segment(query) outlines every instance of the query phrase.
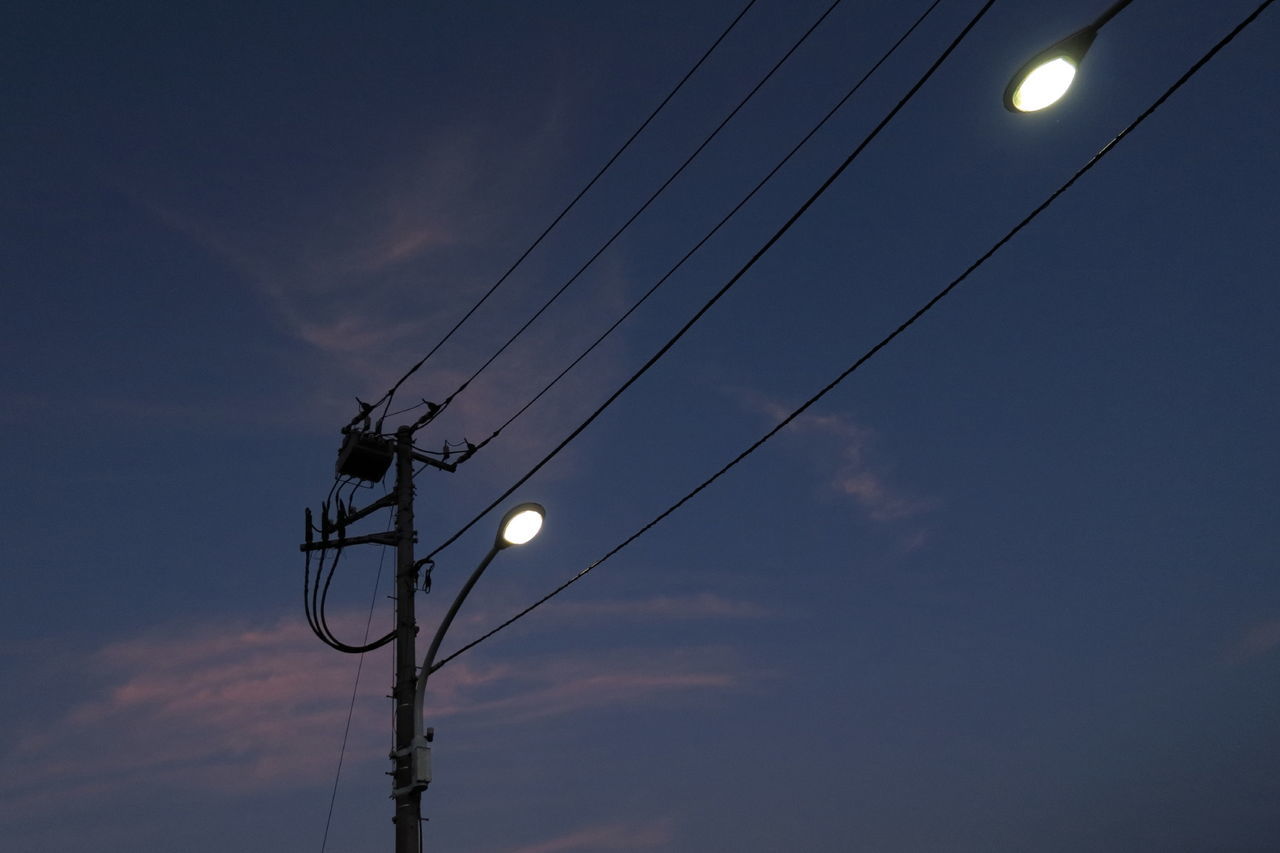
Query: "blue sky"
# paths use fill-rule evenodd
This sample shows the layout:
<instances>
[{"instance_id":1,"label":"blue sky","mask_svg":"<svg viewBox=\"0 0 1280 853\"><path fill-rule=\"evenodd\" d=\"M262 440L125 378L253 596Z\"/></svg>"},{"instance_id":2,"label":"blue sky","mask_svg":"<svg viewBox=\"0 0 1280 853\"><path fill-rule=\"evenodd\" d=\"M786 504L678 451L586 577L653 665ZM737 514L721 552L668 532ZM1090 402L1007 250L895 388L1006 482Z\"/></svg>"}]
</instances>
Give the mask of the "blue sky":
<instances>
[{"instance_id":1,"label":"blue sky","mask_svg":"<svg viewBox=\"0 0 1280 853\"><path fill-rule=\"evenodd\" d=\"M1276 11L1268 10L1083 179L924 318L749 459L545 607L452 662L434 678L426 719L436 728L435 779L424 800L427 848L471 853L589 851L1269 850L1274 845L1280 752L1277 320ZM11 850L319 850L358 661L316 640L302 616L302 508L320 503L354 398L376 399L463 315L627 137L744 5L563 2L394 6L24 4L4 34L3 420L7 431L0 759L0 836ZM544 503L548 523L535 543L499 556L444 643L457 649L599 558L744 449L910 315L1073 174L1257 5L1135 2L1102 30L1068 99L1043 115L1013 116L999 102L1008 75L1028 56L1093 19L1105 3L996 2L946 63L811 209L662 360L511 499ZM487 436L661 276L804 135L929 4L844 2L637 222L419 437L424 448ZM983 4L947 0L780 174L589 358L456 473L418 477L419 549L439 545L554 447L726 283L872 129ZM397 406L448 396L592 254L831 3L758 1L680 93L538 249L397 395ZM326 850L373 851L391 846L389 654L365 657ZM390 626L390 555L348 552L331 597L332 619L348 641ZM496 513L437 556L433 592L418 601L426 632L488 546Z\"/></svg>"}]
</instances>

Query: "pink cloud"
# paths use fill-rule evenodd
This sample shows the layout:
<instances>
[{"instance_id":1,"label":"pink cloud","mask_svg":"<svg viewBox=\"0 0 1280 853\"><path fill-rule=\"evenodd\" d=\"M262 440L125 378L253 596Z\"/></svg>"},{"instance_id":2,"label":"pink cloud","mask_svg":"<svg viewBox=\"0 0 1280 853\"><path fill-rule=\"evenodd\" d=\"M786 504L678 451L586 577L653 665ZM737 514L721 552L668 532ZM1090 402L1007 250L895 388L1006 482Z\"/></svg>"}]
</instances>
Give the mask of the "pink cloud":
<instances>
[{"instance_id":1,"label":"pink cloud","mask_svg":"<svg viewBox=\"0 0 1280 853\"><path fill-rule=\"evenodd\" d=\"M497 262L476 263L473 252L443 250L480 246L493 250L498 239L483 224L495 214L474 210L468 192L470 156L447 149L426 162L414 178L397 175L396 180L361 199L342 199L343 217L334 220L273 222L269 234L244 231L236 220L148 198L139 200L159 221L199 245L243 280L284 335L303 346L281 353L282 368L303 378L288 391L314 419L338 421L355 413L352 395L375 399L435 345L489 287L502 269ZM599 327L581 317L612 318L625 281L600 269L591 277L592 286L574 289L573 317L561 310L548 313L456 401L438 423L438 432L454 440L483 438L507 418L590 341ZM468 321L446 347L402 388L395 409L415 404L422 395L438 402L454 390L530 315L544 296L527 286L521 295L510 286ZM530 454L563 436L566 411L552 406L553 394L484 455ZM613 360L602 353L576 368L570 383L580 401L615 382ZM505 246L486 253L500 259L519 251ZM387 176L370 176L371 187ZM567 476L562 464L552 476ZM334 398L334 388L351 389Z\"/></svg>"},{"instance_id":2,"label":"pink cloud","mask_svg":"<svg viewBox=\"0 0 1280 853\"><path fill-rule=\"evenodd\" d=\"M730 599L708 592L683 596L658 596L645 599L625 600L554 602L547 609L554 610L557 619L572 618L588 619L603 618L686 620L718 619L749 620L769 618L772 614L765 608L754 602Z\"/></svg>"},{"instance_id":3,"label":"pink cloud","mask_svg":"<svg viewBox=\"0 0 1280 853\"><path fill-rule=\"evenodd\" d=\"M323 646L300 618L284 618L267 625L177 625L104 646L86 659L87 698L58 718L41 721L18 734L5 758L6 772L0 782L0 817L17 809L48 808L70 792L100 794L159 786L250 792L267 787L307 785L332 776L348 708L357 661ZM745 669L732 650L709 648L666 650L604 650L592 648L574 654L504 663L473 662L463 658L435 674L427 694L430 719L464 715L481 723L501 725L623 704L673 701L676 697L739 689ZM389 649L366 657L347 753L348 762L371 762L385 756ZM342 636L360 637L363 613L332 620ZM86 775L84 745L93 744L93 773Z\"/></svg>"},{"instance_id":4,"label":"pink cloud","mask_svg":"<svg viewBox=\"0 0 1280 853\"><path fill-rule=\"evenodd\" d=\"M427 250L449 245L455 242L455 237L446 229L437 224L426 225L413 223L408 224L400 223L396 227L383 233L381 238L357 267L369 270L379 270L389 266L410 260Z\"/></svg>"},{"instance_id":5,"label":"pink cloud","mask_svg":"<svg viewBox=\"0 0 1280 853\"><path fill-rule=\"evenodd\" d=\"M746 666L731 649L717 647L702 647L659 651L651 649L593 650L572 655L541 659L522 659L518 665L474 665L462 659L440 670L428 684L429 715L437 719L459 715L506 724L612 706L671 701L694 694L740 690L746 682Z\"/></svg>"},{"instance_id":6,"label":"pink cloud","mask_svg":"<svg viewBox=\"0 0 1280 853\"><path fill-rule=\"evenodd\" d=\"M639 850L665 848L671 843L673 836L669 822L663 822L641 825L609 824L586 827L548 840L512 849L507 853L565 853L583 850Z\"/></svg>"},{"instance_id":7,"label":"pink cloud","mask_svg":"<svg viewBox=\"0 0 1280 853\"><path fill-rule=\"evenodd\" d=\"M834 453L825 447L821 448L824 467L833 471L828 482L833 491L853 498L872 520L886 522L902 520L920 515L934 507L934 502L909 496L896 487L868 460L875 436L874 431L840 414L804 414L788 425L791 431L822 436L836 443ZM776 422L788 416L792 410L753 391L735 391L735 395L744 401L748 407L760 412Z\"/></svg>"},{"instance_id":8,"label":"pink cloud","mask_svg":"<svg viewBox=\"0 0 1280 853\"><path fill-rule=\"evenodd\" d=\"M890 521L912 517L929 508L929 503L904 497L895 493L882 478L868 471L857 471L838 476L835 484L837 489L843 493L852 496L868 513L874 521Z\"/></svg>"},{"instance_id":9,"label":"pink cloud","mask_svg":"<svg viewBox=\"0 0 1280 853\"><path fill-rule=\"evenodd\" d=\"M443 279L409 267L469 240L460 222L473 218L466 211L469 181L475 172L465 138L440 133L432 140L433 156L408 162L368 164L364 187L311 187L309 193L333 196L331 203L271 212L272 198L240 197L241 209L195 209L164 180L119 187L169 229L187 238L240 277L257 296L286 333L333 360L325 368L383 388L392 381L386 375L416 350L425 333L447 319L449 311L433 312L432 307L448 300L414 300L411 295L442 286ZM468 296L465 276L449 276L446 296Z\"/></svg>"},{"instance_id":10,"label":"pink cloud","mask_svg":"<svg viewBox=\"0 0 1280 853\"><path fill-rule=\"evenodd\" d=\"M1243 634L1233 645L1227 656L1230 663L1241 664L1268 655L1280 647L1280 619L1272 619L1253 626L1247 630Z\"/></svg>"},{"instance_id":11,"label":"pink cloud","mask_svg":"<svg viewBox=\"0 0 1280 853\"><path fill-rule=\"evenodd\" d=\"M19 737L12 758L25 770L5 788L84 784L83 757L70 745L94 742L95 778L245 789L330 772L350 695L356 661L327 651L299 620L286 619L265 628L231 627L170 628L167 632L109 644L90 657L91 677L103 686L53 725ZM361 683L366 700L383 692L384 669L370 667ZM362 729L355 733L358 742L377 743L374 731ZM315 744L330 744L333 749L316 749Z\"/></svg>"},{"instance_id":12,"label":"pink cloud","mask_svg":"<svg viewBox=\"0 0 1280 853\"><path fill-rule=\"evenodd\" d=\"M299 338L319 350L333 354L343 354L365 352L393 341L403 340L422 332L418 323L388 323L370 317L357 315L339 315L320 321L311 320L289 310L293 332Z\"/></svg>"},{"instance_id":13,"label":"pink cloud","mask_svg":"<svg viewBox=\"0 0 1280 853\"><path fill-rule=\"evenodd\" d=\"M397 139L375 159L351 165L359 181L306 186L307 205L280 203L288 195L251 185L228 197L188 192L171 175L140 173L117 181L117 186L163 225L193 242L239 279L291 346L273 347L280 372L291 378L269 407L238 406L240 410L288 411L285 421L340 424L356 413L352 395L374 400L441 339L520 253L529 237L527 194L546 190L538 177L563 156L563 122L541 107L510 119L523 130L519 156L498 155L493 136L466 125L438 126L416 138ZM617 314L628 283L606 257L556 308L539 321L444 413L434 432L444 438L482 440L549 380ZM521 271L398 393L396 409L415 404L424 396L439 403L492 354L555 287L548 277L570 274L567 270ZM480 459L497 459L498 479L508 480L512 457L528 458L557 442L581 407L617 382L618 358L607 346L574 370L563 386L567 396L550 395L470 465L488 471ZM579 460L574 452L565 454L547 476L570 477Z\"/></svg>"}]
</instances>

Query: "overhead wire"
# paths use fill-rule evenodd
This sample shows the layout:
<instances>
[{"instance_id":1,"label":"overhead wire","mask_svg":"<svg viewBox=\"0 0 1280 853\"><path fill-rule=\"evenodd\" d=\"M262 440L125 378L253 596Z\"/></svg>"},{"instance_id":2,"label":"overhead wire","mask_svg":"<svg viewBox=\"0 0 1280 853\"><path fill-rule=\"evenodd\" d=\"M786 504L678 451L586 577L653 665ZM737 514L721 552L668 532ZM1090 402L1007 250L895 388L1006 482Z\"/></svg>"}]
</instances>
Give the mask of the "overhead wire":
<instances>
[{"instance_id":1,"label":"overhead wire","mask_svg":"<svg viewBox=\"0 0 1280 853\"><path fill-rule=\"evenodd\" d=\"M383 419L389 410L392 399L403 383L416 373L489 298L541 243L631 145L684 86L755 4L757 0L749 0L727 26L647 117L605 163L481 297L427 353L397 380L391 388L365 411L353 418L348 426L354 426L364 418L366 413L383 406Z\"/></svg>"},{"instance_id":2,"label":"overhead wire","mask_svg":"<svg viewBox=\"0 0 1280 853\"><path fill-rule=\"evenodd\" d=\"M821 14L723 118L716 126L663 182L548 299L453 392L429 415L428 419L443 410L477 378L538 320L653 203L676 181L744 107L809 38L843 0L834 0Z\"/></svg>"},{"instance_id":3,"label":"overhead wire","mask_svg":"<svg viewBox=\"0 0 1280 853\"><path fill-rule=\"evenodd\" d=\"M332 819L352 721L365 657L362 653L358 659L352 691L340 746L338 760L320 847L320 853L325 853ZM362 643L367 644L385 560L386 550L385 545L380 551L380 557Z\"/></svg>"},{"instance_id":4,"label":"overhead wire","mask_svg":"<svg viewBox=\"0 0 1280 853\"><path fill-rule=\"evenodd\" d=\"M558 595L653 528L750 455L834 389L941 301L1093 168L1123 140L1156 111L1176 92L1255 20L1274 0L1264 1L1195 62L1165 91L1061 185L964 270L891 332L864 353L821 389L717 471L610 550L547 594L494 628L464 645L436 663L432 668L432 673L455 658L485 641Z\"/></svg>"},{"instance_id":5,"label":"overhead wire","mask_svg":"<svg viewBox=\"0 0 1280 853\"><path fill-rule=\"evenodd\" d=\"M670 339L584 420L527 472L462 527L428 554L429 559L456 541L485 516L498 506L560 453L651 368L776 244L833 184L918 92L986 14L996 0L988 0L923 74L842 162L765 242L740 269L699 308Z\"/></svg>"},{"instance_id":6,"label":"overhead wire","mask_svg":"<svg viewBox=\"0 0 1280 853\"><path fill-rule=\"evenodd\" d=\"M713 228L690 249L637 300L585 349L486 438L476 444L476 450L486 447L556 385L637 310L750 201L827 123L895 52L942 1L934 0L879 58L802 138L790 149L752 189L717 222Z\"/></svg>"}]
</instances>

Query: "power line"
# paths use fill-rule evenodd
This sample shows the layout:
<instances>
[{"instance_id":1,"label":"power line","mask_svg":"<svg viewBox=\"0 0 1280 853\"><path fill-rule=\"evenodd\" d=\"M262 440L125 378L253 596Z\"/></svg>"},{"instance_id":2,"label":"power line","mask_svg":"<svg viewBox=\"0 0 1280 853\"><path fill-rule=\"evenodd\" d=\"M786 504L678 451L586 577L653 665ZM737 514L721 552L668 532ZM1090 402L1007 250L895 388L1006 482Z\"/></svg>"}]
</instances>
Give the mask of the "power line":
<instances>
[{"instance_id":1,"label":"power line","mask_svg":"<svg viewBox=\"0 0 1280 853\"><path fill-rule=\"evenodd\" d=\"M934 0L894 43L829 110L747 194L704 236L578 356L486 438L476 445L476 450L485 447L531 407L585 358L632 314L637 310L756 195L794 156L850 99L862 86L923 22L942 0Z\"/></svg>"},{"instance_id":2,"label":"power line","mask_svg":"<svg viewBox=\"0 0 1280 853\"><path fill-rule=\"evenodd\" d=\"M330 828L352 720L365 656L361 654L358 659L351 698L349 705L339 752L339 756L321 843L320 853L325 851ZM380 549L380 558L362 643L367 644L387 548Z\"/></svg>"},{"instance_id":3,"label":"power line","mask_svg":"<svg viewBox=\"0 0 1280 853\"><path fill-rule=\"evenodd\" d=\"M489 298L523 262L603 175L674 97L755 4L756 0L749 0L746 4L650 114L560 212L485 293L426 354L403 375L394 384L368 411L384 404L383 411L384 418L397 391L407 379L420 369ZM353 418L349 425L354 426L364 418L365 411Z\"/></svg>"},{"instance_id":4,"label":"power line","mask_svg":"<svg viewBox=\"0 0 1280 853\"><path fill-rule=\"evenodd\" d=\"M553 294L478 368L431 414L436 414L447 406L499 357L591 267L594 263L657 199L694 161L740 111L793 55L843 0L834 0L827 8L791 46L673 172Z\"/></svg>"},{"instance_id":5,"label":"power line","mask_svg":"<svg viewBox=\"0 0 1280 853\"><path fill-rule=\"evenodd\" d=\"M978 12L936 59L919 79L846 158L754 254L677 332L591 414L540 461L471 520L427 555L433 557L458 539L488 513L497 507L564 449L655 364L772 248L830 187L925 84L993 5L996 0L988 0Z\"/></svg>"},{"instance_id":6,"label":"power line","mask_svg":"<svg viewBox=\"0 0 1280 853\"><path fill-rule=\"evenodd\" d=\"M708 478L613 548L543 597L494 628L463 646L435 664L433 671L504 629L562 592L646 533L746 458L836 387L930 310L1077 182L1165 102L1219 52L1255 20L1275 0L1265 0L1258 7L1198 60L1133 121L1107 143L1068 179L969 266L894 330L867 351L809 399Z\"/></svg>"}]
</instances>

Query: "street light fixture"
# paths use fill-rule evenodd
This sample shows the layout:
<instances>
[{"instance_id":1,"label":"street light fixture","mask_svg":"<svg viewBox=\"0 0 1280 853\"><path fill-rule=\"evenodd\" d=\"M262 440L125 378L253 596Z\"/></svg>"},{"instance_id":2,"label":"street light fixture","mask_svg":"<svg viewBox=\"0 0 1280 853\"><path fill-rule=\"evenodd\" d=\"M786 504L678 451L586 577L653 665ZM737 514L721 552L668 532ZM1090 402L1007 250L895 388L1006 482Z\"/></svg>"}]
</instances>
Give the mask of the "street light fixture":
<instances>
[{"instance_id":1,"label":"street light fixture","mask_svg":"<svg viewBox=\"0 0 1280 853\"><path fill-rule=\"evenodd\" d=\"M534 538L541 529L546 510L540 505L535 503L523 503L508 511L500 523L495 548L500 549L513 545L525 544Z\"/></svg>"},{"instance_id":2,"label":"street light fixture","mask_svg":"<svg viewBox=\"0 0 1280 853\"><path fill-rule=\"evenodd\" d=\"M441 642L465 599L499 551L514 545L523 545L535 538L542 526L546 510L538 503L527 502L515 506L503 516L490 549L459 591L436 631L416 679L413 709L413 736L410 742L412 777L409 789L397 792L397 797L411 798L413 812L418 810L416 799L431 780L430 765L430 751L431 731L423 729L423 716L426 686L430 675L436 667L435 661Z\"/></svg>"},{"instance_id":3,"label":"street light fixture","mask_svg":"<svg viewBox=\"0 0 1280 853\"><path fill-rule=\"evenodd\" d=\"M1019 68L1005 89L1003 99L1005 108L1013 112L1034 112L1047 108L1062 98L1073 82L1080 63L1103 26L1133 0L1118 0L1088 25L1038 53Z\"/></svg>"}]
</instances>

